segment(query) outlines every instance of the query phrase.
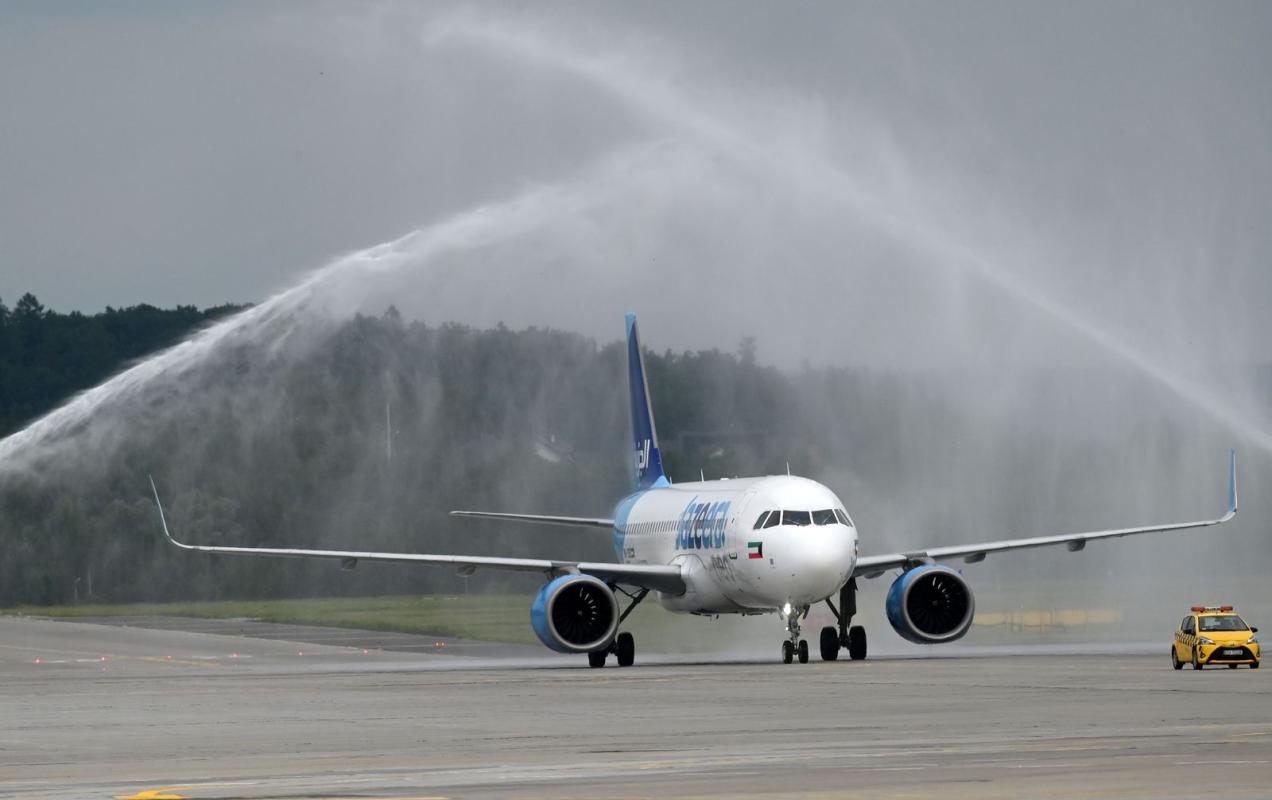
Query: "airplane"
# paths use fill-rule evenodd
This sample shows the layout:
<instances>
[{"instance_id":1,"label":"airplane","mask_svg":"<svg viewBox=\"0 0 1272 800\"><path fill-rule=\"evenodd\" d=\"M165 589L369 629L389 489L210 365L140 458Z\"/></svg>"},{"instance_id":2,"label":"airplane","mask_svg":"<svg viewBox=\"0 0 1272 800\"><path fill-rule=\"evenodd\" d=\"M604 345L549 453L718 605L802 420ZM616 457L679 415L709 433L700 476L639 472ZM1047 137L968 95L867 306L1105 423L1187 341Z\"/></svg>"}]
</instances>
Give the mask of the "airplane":
<instances>
[{"instance_id":1,"label":"airplane","mask_svg":"<svg viewBox=\"0 0 1272 800\"><path fill-rule=\"evenodd\" d=\"M556 652L586 654L590 667L603 667L611 654L622 667L635 663L633 634L620 630L631 611L653 591L668 611L701 615L777 613L787 624L780 655L784 663L809 661L809 647L800 626L814 604L825 602L838 624L820 629L820 657L835 662L843 649L853 661L867 658L867 639L864 627L851 624L856 614L857 581L899 570L886 595L885 611L889 625L905 640L925 644L948 643L963 637L971 627L975 608L973 592L962 574L943 561L982 562L989 554L1060 545L1075 553L1093 541L1134 535L1196 529L1225 523L1237 514L1236 452L1230 451L1227 511L1218 519L933 547L905 552L861 556L859 530L834 492L814 480L788 475L673 483L663 467L635 314L626 315L628 378L635 462L635 491L618 502L610 519L462 510L450 512L455 517L590 528L610 533L616 557L615 563L499 557L195 545L180 542L171 535L153 478L151 484L164 535L170 543L185 550L216 554L335 559L347 570L364 561L451 567L467 576L482 568L539 573L548 579L531 603L530 623L540 642Z\"/></svg>"}]
</instances>

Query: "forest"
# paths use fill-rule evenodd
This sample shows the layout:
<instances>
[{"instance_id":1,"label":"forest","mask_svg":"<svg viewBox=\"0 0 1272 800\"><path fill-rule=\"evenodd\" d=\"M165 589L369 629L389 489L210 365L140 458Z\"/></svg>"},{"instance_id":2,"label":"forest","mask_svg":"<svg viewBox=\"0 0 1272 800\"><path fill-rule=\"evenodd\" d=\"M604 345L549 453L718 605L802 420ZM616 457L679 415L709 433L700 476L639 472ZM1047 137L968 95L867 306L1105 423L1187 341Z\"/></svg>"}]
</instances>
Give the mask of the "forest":
<instances>
[{"instance_id":1,"label":"forest","mask_svg":"<svg viewBox=\"0 0 1272 800\"><path fill-rule=\"evenodd\" d=\"M174 309L160 309L143 304L121 309L108 308L94 316L76 312L65 314L46 309L33 294L26 293L10 309L0 297L0 437L6 436L26 421L50 409L74 393L95 385L129 362L175 342L181 336L210 321L245 308L234 304L200 310L192 306L179 306Z\"/></svg>"},{"instance_id":2,"label":"forest","mask_svg":"<svg viewBox=\"0 0 1272 800\"><path fill-rule=\"evenodd\" d=\"M146 475L154 472L175 532L189 541L525 555L610 558L608 538L537 529L511 532L445 516L452 507L506 508L603 515L631 488L623 346L562 331L405 322L392 307L379 317L360 316L330 323L283 357L252 346L236 347L192 379L188 403L138 412L128 446L118 452L90 453L37 474L0 477L0 605L236 598L468 589L468 582L446 571L373 566L345 575L331 564L206 557L178 551L162 541ZM782 470L795 454L811 462L829 455L828 443L799 428L801 397L787 374L755 362L753 340L736 351L646 354L663 451L673 477L683 480ZM240 306L163 309L142 305L90 315L50 312L28 293L0 316L0 411L7 434L153 351L170 345ZM796 377L845 389L857 380L846 372L824 371ZM508 580L504 576L479 573L470 580L474 589Z\"/></svg>"},{"instance_id":3,"label":"forest","mask_svg":"<svg viewBox=\"0 0 1272 800\"><path fill-rule=\"evenodd\" d=\"M450 518L453 508L605 517L632 486L624 345L548 328L479 327L405 319L390 306L381 315L280 321L277 331L250 341L231 340L139 401L104 407L62 447L20 469L0 470L0 605L223 599L534 589L535 577L365 564L347 573L331 562L239 558L182 552L163 541L148 477L156 480L174 535L193 543L591 559L612 559L610 538L600 533L502 525ZM1025 531L1105 519L1100 475L1067 464L1100 464L1112 469L1191 436L1163 415L1148 415L1117 435L1074 436L1041 413L1034 428L1007 427L973 403L951 401L968 377L827 366L779 369L756 361L756 341L747 338L734 350L645 353L663 458L674 482L792 471L825 482L869 523L877 519L901 537L937 530L946 540L987 534L962 494L998 500L990 533ZM98 315L58 314L28 295L0 313L0 419L9 434L136 361L188 337L242 306L108 309ZM1073 382L1040 380L1036 405L1070 401L1055 388ZM948 476L967 473L958 495L947 495ZM1076 510L1068 500L1085 492L1092 500Z\"/></svg>"}]
</instances>

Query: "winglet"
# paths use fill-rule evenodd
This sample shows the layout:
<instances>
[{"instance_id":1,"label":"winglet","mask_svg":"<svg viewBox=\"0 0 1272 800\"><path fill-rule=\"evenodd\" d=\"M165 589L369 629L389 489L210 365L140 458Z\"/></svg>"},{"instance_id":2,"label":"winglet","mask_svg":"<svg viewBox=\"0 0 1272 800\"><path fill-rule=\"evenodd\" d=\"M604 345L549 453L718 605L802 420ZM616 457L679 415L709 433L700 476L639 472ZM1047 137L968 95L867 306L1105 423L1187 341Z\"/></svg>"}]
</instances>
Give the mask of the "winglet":
<instances>
[{"instance_id":1,"label":"winglet","mask_svg":"<svg viewBox=\"0 0 1272 800\"><path fill-rule=\"evenodd\" d=\"M1236 515L1238 507L1237 476L1237 458L1236 449L1231 449L1230 454L1229 487L1228 500L1228 511L1224 519L1229 519Z\"/></svg>"},{"instance_id":2,"label":"winglet","mask_svg":"<svg viewBox=\"0 0 1272 800\"><path fill-rule=\"evenodd\" d=\"M185 548L187 546L175 540L170 533L167 525L163 508L159 496L155 482L152 475L148 475L152 488L161 523L162 529L166 539L172 544L178 547Z\"/></svg>"}]
</instances>

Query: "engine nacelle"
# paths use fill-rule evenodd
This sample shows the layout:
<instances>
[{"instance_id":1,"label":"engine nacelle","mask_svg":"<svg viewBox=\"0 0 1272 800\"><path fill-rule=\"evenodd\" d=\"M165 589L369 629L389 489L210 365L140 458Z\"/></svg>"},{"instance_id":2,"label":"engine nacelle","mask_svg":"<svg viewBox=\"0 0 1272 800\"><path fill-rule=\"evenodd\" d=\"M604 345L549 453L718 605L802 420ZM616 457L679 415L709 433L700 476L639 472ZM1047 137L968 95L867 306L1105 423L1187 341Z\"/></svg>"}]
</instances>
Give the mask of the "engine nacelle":
<instances>
[{"instance_id":1,"label":"engine nacelle","mask_svg":"<svg viewBox=\"0 0 1272 800\"><path fill-rule=\"evenodd\" d=\"M889 622L899 635L911 642L922 644L951 642L961 638L971 626L974 614L974 598L969 586L955 570L943 565L922 565L908 570L896 579L889 590L886 601L886 611Z\"/></svg>"},{"instance_id":2,"label":"engine nacelle","mask_svg":"<svg viewBox=\"0 0 1272 800\"><path fill-rule=\"evenodd\" d=\"M602 581L589 575L571 574L558 577L546 584L536 596L531 608L531 622L535 633L544 645L557 652L578 653L595 651L609 646L616 634L620 614L617 600L612 590Z\"/></svg>"}]
</instances>

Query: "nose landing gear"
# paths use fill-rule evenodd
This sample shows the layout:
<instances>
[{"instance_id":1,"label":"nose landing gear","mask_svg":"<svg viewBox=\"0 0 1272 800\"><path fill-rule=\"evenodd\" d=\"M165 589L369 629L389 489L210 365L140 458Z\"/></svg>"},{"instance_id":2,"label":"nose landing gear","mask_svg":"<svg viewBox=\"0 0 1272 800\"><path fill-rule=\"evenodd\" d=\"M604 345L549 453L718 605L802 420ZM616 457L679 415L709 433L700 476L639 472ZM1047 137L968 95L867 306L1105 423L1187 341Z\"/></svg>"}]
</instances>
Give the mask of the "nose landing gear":
<instances>
[{"instance_id":1,"label":"nose landing gear","mask_svg":"<svg viewBox=\"0 0 1272 800\"><path fill-rule=\"evenodd\" d=\"M782 644L782 659L784 664L790 664L797 657L801 664L807 663L809 659L809 649L807 641L800 638L801 630L800 620L809 614L809 606L791 610L789 605L783 611L787 625L787 638Z\"/></svg>"}]
</instances>

